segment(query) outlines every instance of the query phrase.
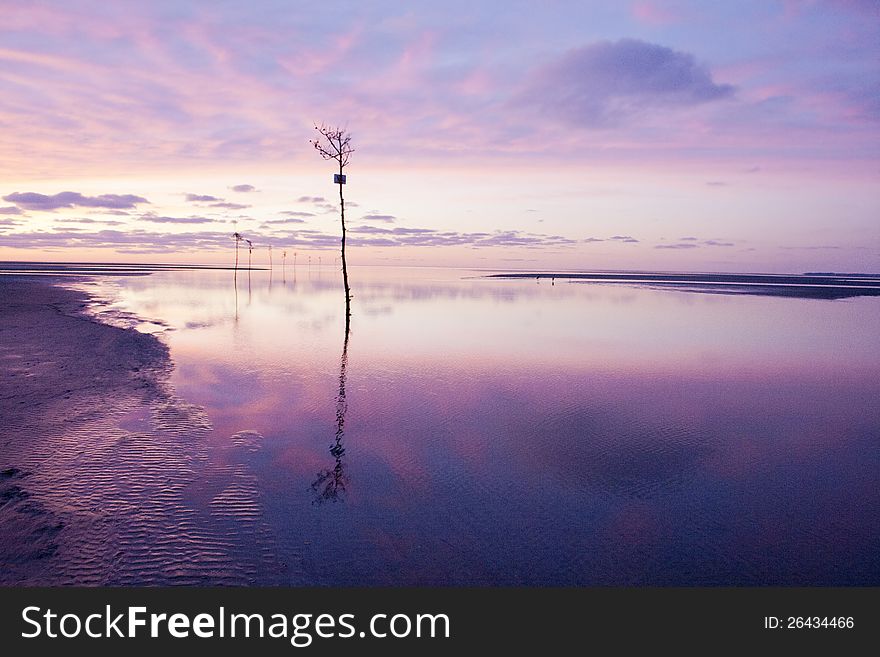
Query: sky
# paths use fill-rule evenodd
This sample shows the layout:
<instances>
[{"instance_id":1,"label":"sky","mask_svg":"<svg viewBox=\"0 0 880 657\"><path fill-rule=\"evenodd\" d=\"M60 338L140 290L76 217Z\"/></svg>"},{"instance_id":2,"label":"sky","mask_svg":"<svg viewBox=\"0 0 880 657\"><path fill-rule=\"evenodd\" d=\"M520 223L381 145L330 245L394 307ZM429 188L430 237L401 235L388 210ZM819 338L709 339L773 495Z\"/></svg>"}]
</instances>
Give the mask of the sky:
<instances>
[{"instance_id":1,"label":"sky","mask_svg":"<svg viewBox=\"0 0 880 657\"><path fill-rule=\"evenodd\" d=\"M233 231L252 239L254 265L268 263L270 252L333 263L339 244L338 188L332 184L333 169L308 143L321 123L348 129L355 149L344 186L350 263L512 269L650 269L687 271L880 272L880 7L876 0L606 1L301 2L253 0L248 2L0 1L0 260L103 261L227 264L234 256Z\"/></svg>"}]
</instances>

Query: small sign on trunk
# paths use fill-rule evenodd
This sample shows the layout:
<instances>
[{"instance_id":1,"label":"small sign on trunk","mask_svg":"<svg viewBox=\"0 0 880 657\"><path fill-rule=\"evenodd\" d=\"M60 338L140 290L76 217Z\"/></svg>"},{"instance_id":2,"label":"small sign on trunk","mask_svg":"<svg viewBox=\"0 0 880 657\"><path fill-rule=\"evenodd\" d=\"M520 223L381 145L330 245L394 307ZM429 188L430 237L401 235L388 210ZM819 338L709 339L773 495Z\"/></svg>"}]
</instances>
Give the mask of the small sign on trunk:
<instances>
[{"instance_id":1,"label":"small sign on trunk","mask_svg":"<svg viewBox=\"0 0 880 657\"><path fill-rule=\"evenodd\" d=\"M334 184L346 184L346 175L342 174L334 174Z\"/></svg>"}]
</instances>

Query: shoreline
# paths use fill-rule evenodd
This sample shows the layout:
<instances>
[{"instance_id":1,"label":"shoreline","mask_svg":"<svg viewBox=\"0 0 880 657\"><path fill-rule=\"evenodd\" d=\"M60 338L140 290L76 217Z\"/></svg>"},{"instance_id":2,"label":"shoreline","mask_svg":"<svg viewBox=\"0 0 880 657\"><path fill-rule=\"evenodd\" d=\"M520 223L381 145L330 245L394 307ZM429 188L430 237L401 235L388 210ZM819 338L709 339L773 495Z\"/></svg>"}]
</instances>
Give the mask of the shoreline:
<instances>
[{"instance_id":1,"label":"shoreline","mask_svg":"<svg viewBox=\"0 0 880 657\"><path fill-rule=\"evenodd\" d=\"M0 525L5 531L0 547L0 585L28 586L187 585L240 585L252 580L256 572L271 568L271 564L247 562L234 554L238 547L226 528L209 522L210 512L192 491L228 487L227 475L210 470L208 436L213 428L204 410L177 397L169 382L173 365L168 347L155 336L103 323L83 311L92 299L87 292L59 286L70 277L1 276L0 285L0 418Z\"/></svg>"},{"instance_id":2,"label":"shoreline","mask_svg":"<svg viewBox=\"0 0 880 657\"><path fill-rule=\"evenodd\" d=\"M45 411L63 412L66 425L78 422L78 412L98 395L105 405L108 395L138 390L146 403L157 396L170 368L170 355L167 347L154 336L102 323L84 311L91 300L89 293L60 286L60 277L0 276L0 355L5 365L0 381L0 409L7 425L0 429L4 433L23 425L48 429L54 426ZM10 445L6 444L0 440L0 450Z\"/></svg>"},{"instance_id":3,"label":"shoreline","mask_svg":"<svg viewBox=\"0 0 880 657\"><path fill-rule=\"evenodd\" d=\"M490 274L484 277L493 280L510 280L549 279L581 284L614 284L635 285L649 288L708 294L716 294L791 297L795 298L833 300L865 296L880 296L880 277L869 275L835 275L815 274L793 275L763 274L693 274L689 273L673 274L654 272L604 272L586 273L564 272L510 272Z\"/></svg>"},{"instance_id":4,"label":"shoreline","mask_svg":"<svg viewBox=\"0 0 880 657\"><path fill-rule=\"evenodd\" d=\"M159 398L170 367L169 350L155 337L101 323L83 312L91 297L85 292L59 286L60 279L54 277L0 276L0 359L4 365L0 373L0 501L0 520L7 538L0 547L0 583L5 585L60 584L98 584L104 581L103 574L86 566L81 573L65 572L70 561L92 562L105 547L84 537L106 535L98 496L88 501L95 509L77 509L78 501L69 499L76 489L69 480L79 474L61 472L62 467L80 461L89 451L90 436L96 432L109 432L121 414L144 413Z\"/></svg>"}]
</instances>

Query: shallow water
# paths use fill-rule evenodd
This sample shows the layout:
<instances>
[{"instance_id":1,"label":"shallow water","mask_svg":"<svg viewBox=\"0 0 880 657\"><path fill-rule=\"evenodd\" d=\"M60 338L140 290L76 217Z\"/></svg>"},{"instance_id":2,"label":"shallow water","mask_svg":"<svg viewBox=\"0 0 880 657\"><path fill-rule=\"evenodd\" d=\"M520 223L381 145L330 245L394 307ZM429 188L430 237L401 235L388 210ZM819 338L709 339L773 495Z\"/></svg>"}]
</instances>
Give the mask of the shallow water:
<instances>
[{"instance_id":1,"label":"shallow water","mask_svg":"<svg viewBox=\"0 0 880 657\"><path fill-rule=\"evenodd\" d=\"M155 333L169 345L175 368L171 381L178 396L203 410L209 428L191 440L204 464L189 472L183 493L192 522L224 538L226 558L250 565L241 583L306 585L493 584L880 584L880 349L880 298L825 300L704 294L631 285L484 279L476 272L418 268L354 268L351 335L345 340L343 298L338 271L302 265L273 271L164 271L137 277L100 277L86 287L105 302L93 310L103 320ZM120 429L135 431L153 418L125 417Z\"/></svg>"}]
</instances>

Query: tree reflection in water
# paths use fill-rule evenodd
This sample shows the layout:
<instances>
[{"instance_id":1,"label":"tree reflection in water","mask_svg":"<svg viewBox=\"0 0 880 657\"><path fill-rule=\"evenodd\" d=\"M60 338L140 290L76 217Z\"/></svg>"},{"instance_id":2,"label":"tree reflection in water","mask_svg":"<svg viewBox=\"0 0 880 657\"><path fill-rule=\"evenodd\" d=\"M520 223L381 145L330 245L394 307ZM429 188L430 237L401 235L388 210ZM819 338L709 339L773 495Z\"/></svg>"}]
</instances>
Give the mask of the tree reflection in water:
<instances>
[{"instance_id":1,"label":"tree reflection in water","mask_svg":"<svg viewBox=\"0 0 880 657\"><path fill-rule=\"evenodd\" d=\"M348 481L344 466L343 459L345 448L343 444L345 418L347 407L345 385L346 381L347 353L350 331L349 311L347 307L345 334L340 364L339 385L336 400L336 428L335 439L329 450L335 461L333 468L321 470L310 487L315 494L315 503L334 502L344 499Z\"/></svg>"}]
</instances>

